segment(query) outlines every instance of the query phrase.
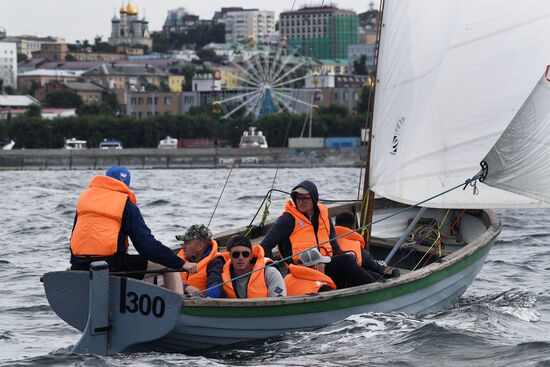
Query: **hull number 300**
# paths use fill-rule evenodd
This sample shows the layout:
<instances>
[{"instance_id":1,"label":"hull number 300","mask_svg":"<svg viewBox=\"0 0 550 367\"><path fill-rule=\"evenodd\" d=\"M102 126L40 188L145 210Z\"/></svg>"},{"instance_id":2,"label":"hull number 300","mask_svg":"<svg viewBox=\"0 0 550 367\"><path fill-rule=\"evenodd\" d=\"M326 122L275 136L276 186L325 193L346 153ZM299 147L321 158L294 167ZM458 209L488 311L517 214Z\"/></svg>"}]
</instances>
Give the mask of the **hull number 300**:
<instances>
[{"instance_id":1,"label":"hull number 300","mask_svg":"<svg viewBox=\"0 0 550 367\"><path fill-rule=\"evenodd\" d=\"M160 296L155 296L153 297L148 294L139 294L133 291L127 291L127 282L126 278L120 278L120 304L119 313L138 313L145 316L152 315L160 319L165 313L166 307L165 300Z\"/></svg>"}]
</instances>

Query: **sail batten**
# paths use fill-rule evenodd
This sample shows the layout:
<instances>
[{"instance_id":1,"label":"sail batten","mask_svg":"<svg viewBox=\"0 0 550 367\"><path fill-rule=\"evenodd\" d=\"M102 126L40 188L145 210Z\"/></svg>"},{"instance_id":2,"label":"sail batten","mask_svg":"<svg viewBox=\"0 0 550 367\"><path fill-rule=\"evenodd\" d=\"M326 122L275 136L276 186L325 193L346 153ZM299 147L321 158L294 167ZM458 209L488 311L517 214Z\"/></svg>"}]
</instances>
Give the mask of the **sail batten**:
<instances>
[{"instance_id":1,"label":"sail batten","mask_svg":"<svg viewBox=\"0 0 550 367\"><path fill-rule=\"evenodd\" d=\"M545 1L529 0L519 3L512 0L433 0L391 1L385 3L383 29L381 39L374 112L370 182L372 188L377 194L408 204L416 203L463 182L479 172L479 163L495 144L537 83L544 68L550 61L550 49L543 47L550 32L550 12L544 10L547 5ZM503 187L479 186L479 195L473 196L470 191L453 192L426 204L426 206L459 208L510 207L541 207L546 205L540 196L527 195L525 191L509 192Z\"/></svg>"}]
</instances>

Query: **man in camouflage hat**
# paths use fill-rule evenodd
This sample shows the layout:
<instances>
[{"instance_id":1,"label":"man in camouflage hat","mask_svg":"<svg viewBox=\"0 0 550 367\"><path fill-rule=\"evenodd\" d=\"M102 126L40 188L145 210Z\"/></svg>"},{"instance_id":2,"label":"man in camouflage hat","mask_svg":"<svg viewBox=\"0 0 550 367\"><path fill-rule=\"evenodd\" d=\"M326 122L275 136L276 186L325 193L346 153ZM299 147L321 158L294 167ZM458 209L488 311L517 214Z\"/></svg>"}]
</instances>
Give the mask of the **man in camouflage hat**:
<instances>
[{"instance_id":1,"label":"man in camouflage hat","mask_svg":"<svg viewBox=\"0 0 550 367\"><path fill-rule=\"evenodd\" d=\"M209 240L212 238L212 234L210 230L206 226L201 224L202 225L195 224L190 227L185 233L184 235L176 235L176 239L180 241L190 241L195 239L204 240Z\"/></svg>"},{"instance_id":2,"label":"man in camouflage hat","mask_svg":"<svg viewBox=\"0 0 550 367\"><path fill-rule=\"evenodd\" d=\"M219 256L217 242L213 240L211 231L204 225L194 224L182 235L176 235L176 240L183 241L178 256L185 261L191 261L197 264L197 272L193 274L182 272L182 278L184 293L192 295L199 295L205 297L217 298L222 297L221 287L213 287L223 282L221 275L223 268L223 260Z\"/></svg>"}]
</instances>

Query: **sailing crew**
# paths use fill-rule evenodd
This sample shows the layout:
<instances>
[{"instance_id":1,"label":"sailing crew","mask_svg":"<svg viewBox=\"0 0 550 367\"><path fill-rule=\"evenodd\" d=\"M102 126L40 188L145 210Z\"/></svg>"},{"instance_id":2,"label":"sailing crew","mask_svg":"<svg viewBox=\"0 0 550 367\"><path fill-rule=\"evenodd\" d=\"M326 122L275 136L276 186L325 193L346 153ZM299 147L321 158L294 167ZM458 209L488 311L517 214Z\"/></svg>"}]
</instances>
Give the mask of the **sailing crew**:
<instances>
[{"instance_id":1,"label":"sailing crew","mask_svg":"<svg viewBox=\"0 0 550 367\"><path fill-rule=\"evenodd\" d=\"M181 248L177 256L186 261L197 263L197 272L192 274L185 272L181 272L184 293L191 295L199 295L205 297L218 298L222 297L222 292L221 287L214 287L222 283L222 279L221 275L224 264L223 259L219 257L218 246L217 242L213 240L211 231L204 225L194 224L182 235L176 235L176 240L183 241Z\"/></svg>"},{"instance_id":2,"label":"sailing crew","mask_svg":"<svg viewBox=\"0 0 550 367\"><path fill-rule=\"evenodd\" d=\"M270 229L261 243L267 257L273 258L272 249L278 245L280 253L283 258L292 257L292 262L297 263L299 253L311 248L317 248L322 255L332 257L331 262L326 265L325 272L334 281L338 288L342 288L375 282L376 278L356 264L355 258L342 252L335 237L335 230L328 213L328 209L325 205L318 203L318 191L316 186L313 182L305 180L291 190L291 200L286 201L285 210Z\"/></svg>"},{"instance_id":3,"label":"sailing crew","mask_svg":"<svg viewBox=\"0 0 550 367\"><path fill-rule=\"evenodd\" d=\"M289 264L289 273L284 277L288 296L293 296L311 294L315 294L320 292L333 290L337 288L332 279L325 274L325 264L330 263L331 259L329 256L324 256L316 249L314 248L301 253L297 265Z\"/></svg>"},{"instance_id":4,"label":"sailing crew","mask_svg":"<svg viewBox=\"0 0 550 367\"><path fill-rule=\"evenodd\" d=\"M263 248L258 245L252 245L249 239L244 236L238 235L233 237L228 241L227 248L228 252L223 254L225 261L222 274L224 284L223 290L227 298L252 298L281 297L287 295L285 283L283 278L279 271L273 266L265 266L272 262L271 259L265 258Z\"/></svg>"},{"instance_id":5,"label":"sailing crew","mask_svg":"<svg viewBox=\"0 0 550 367\"><path fill-rule=\"evenodd\" d=\"M400 274L399 269L387 267L381 264L372 257L366 247L364 238L358 232L351 232L355 225L356 221L355 215L351 212L342 212L335 217L335 233L338 238L338 242L342 250L346 252L353 252L356 258L357 263L366 270L370 272L376 279L382 276L385 278L389 278L398 277ZM344 235L345 233L346 235L342 237L338 237Z\"/></svg>"},{"instance_id":6,"label":"sailing crew","mask_svg":"<svg viewBox=\"0 0 550 367\"><path fill-rule=\"evenodd\" d=\"M131 178L130 173L124 166L113 166L106 171L105 176L101 175L95 176L91 181L88 189L83 192L78 200L77 209L70 242L72 270L88 270L92 261L107 261L110 272L131 272L127 276L138 279L143 279L145 270L160 270L163 266L172 269L179 269L192 273L196 272L197 265L192 262L186 262L174 254L171 250L156 239L146 225L139 209L136 205L136 197L129 187ZM165 287L180 294L183 292L181 278L177 272L163 274ZM128 255L128 237L130 238L139 255Z\"/></svg>"}]
</instances>

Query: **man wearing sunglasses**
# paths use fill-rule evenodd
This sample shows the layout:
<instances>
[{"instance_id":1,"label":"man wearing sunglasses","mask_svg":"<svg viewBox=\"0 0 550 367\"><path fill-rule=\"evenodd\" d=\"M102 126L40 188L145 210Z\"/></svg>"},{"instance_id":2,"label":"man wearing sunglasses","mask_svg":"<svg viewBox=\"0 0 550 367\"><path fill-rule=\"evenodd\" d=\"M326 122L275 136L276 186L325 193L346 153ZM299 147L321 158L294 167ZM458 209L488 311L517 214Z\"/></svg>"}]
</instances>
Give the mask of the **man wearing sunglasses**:
<instances>
[{"instance_id":1,"label":"man wearing sunglasses","mask_svg":"<svg viewBox=\"0 0 550 367\"><path fill-rule=\"evenodd\" d=\"M188 262L197 263L197 272L192 274L185 272L181 273L183 288L185 294L216 298L222 297L221 287L213 287L222 283L221 273L224 264L223 260L219 255L217 242L213 240L211 231L204 225L194 224L182 235L176 235L176 239L183 242L181 245L181 249L178 253L178 257Z\"/></svg>"},{"instance_id":2,"label":"man wearing sunglasses","mask_svg":"<svg viewBox=\"0 0 550 367\"><path fill-rule=\"evenodd\" d=\"M334 226L328 214L328 209L325 205L318 203L319 197L317 187L313 182L305 180L291 190L291 200L287 201L284 212L270 229L261 243L267 257L273 258L272 249L278 245L281 255L285 258L294 255L291 262L298 263L298 255L302 252L312 248L317 248L323 256L331 256L331 261L326 266L326 274L332 279L339 288L354 286L375 282L376 278L356 264L354 256L349 256L343 253L336 239Z\"/></svg>"},{"instance_id":3,"label":"man wearing sunglasses","mask_svg":"<svg viewBox=\"0 0 550 367\"><path fill-rule=\"evenodd\" d=\"M286 296L286 290L285 283L282 276L274 266L265 266L273 261L264 257L264 252L262 247L258 245L252 245L249 239L244 236L237 235L232 237L228 242L227 247L228 252L222 255L226 261L223 269L222 278L224 283L223 290L227 298L254 298L277 297Z\"/></svg>"}]
</instances>

